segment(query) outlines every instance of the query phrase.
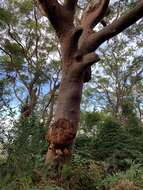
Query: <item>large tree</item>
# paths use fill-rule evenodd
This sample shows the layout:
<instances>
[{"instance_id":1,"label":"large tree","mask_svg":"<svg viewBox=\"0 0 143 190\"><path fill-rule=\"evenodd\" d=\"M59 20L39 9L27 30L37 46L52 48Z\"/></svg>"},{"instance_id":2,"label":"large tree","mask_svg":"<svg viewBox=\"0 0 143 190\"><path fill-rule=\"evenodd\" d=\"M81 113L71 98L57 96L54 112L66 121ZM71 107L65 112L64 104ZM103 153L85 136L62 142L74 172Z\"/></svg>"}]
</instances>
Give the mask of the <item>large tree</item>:
<instances>
[{"instance_id":1,"label":"large tree","mask_svg":"<svg viewBox=\"0 0 143 190\"><path fill-rule=\"evenodd\" d=\"M80 17L80 21L76 19L76 9L78 6L78 0L66 0L62 1L54 0L38 0L38 6L44 16L48 17L49 20L55 30L56 34L58 37L60 43L62 59L62 78L61 80L55 115L53 124L49 128L47 137L49 144L48 152L46 158L46 163L50 162L55 163L59 166L71 157L72 148L78 127L80 112L80 105L82 93L83 86L84 82L88 82L90 79L91 71L90 69L91 65L99 61L100 59L98 55L95 52L103 43L121 32L125 29L133 24L140 19L143 15L143 0L138 1L137 5L131 10L127 13L115 19L112 23L108 24L104 23L104 17L107 15L109 3L109 0L104 0L96 1L93 3L89 3L88 5L82 13L82 16ZM97 32L95 28L98 23L102 23L103 27Z\"/></svg>"}]
</instances>

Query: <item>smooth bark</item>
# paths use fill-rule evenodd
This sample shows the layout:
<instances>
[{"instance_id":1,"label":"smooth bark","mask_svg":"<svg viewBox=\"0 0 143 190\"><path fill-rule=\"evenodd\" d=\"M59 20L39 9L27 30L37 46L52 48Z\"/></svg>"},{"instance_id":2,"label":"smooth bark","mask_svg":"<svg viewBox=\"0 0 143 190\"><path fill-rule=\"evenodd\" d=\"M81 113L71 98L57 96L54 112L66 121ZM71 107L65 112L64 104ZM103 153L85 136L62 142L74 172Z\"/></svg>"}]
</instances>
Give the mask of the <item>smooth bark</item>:
<instances>
[{"instance_id":1,"label":"smooth bark","mask_svg":"<svg viewBox=\"0 0 143 190\"><path fill-rule=\"evenodd\" d=\"M80 105L82 94L82 90L84 82L88 82L91 77L91 65L99 61L99 57L95 54L95 50L104 42L109 39L121 32L125 29L130 26L138 20L143 16L143 0L139 1L136 7L128 13L112 23L112 24L105 26L102 30L98 32L94 32L93 28L104 18L108 9L109 0L100 0L102 1L91 8L90 4L83 14L81 21L81 25L77 27L74 26L74 16L77 4L77 0L65 0L64 5L60 5L57 0L38 0L38 6L41 7L44 13L49 19L52 25L55 30L60 42L61 47L62 61L62 77L57 104L54 121L49 128L48 132L47 137L49 144L48 152L46 158L46 163L50 162L54 163L56 168L62 164L71 157L72 148L78 127L79 120L80 114Z\"/></svg>"}]
</instances>

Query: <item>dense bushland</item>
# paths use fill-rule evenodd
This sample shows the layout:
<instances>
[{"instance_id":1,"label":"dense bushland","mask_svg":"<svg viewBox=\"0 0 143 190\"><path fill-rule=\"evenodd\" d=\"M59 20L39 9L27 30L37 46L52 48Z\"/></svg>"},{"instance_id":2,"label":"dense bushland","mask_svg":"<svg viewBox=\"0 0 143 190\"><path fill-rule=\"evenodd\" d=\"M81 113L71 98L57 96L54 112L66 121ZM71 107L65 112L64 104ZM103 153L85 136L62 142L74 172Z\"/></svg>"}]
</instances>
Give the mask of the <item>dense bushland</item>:
<instances>
[{"instance_id":1,"label":"dense bushland","mask_svg":"<svg viewBox=\"0 0 143 190\"><path fill-rule=\"evenodd\" d=\"M44 165L44 158L46 153L47 143L45 139L46 130L42 124L38 122L37 118L33 116L30 118L17 122L9 133L9 139L3 142L2 148L6 156L1 158L0 169L0 176L1 180L0 185L2 189L8 190L12 188L17 190L44 189L50 190L51 189L57 189L61 187L64 189L80 190L82 186L82 190L105 189L124 189L128 186L130 190L141 189L143 186L142 182L143 170L142 166L143 162L143 130L139 121L137 125L137 118L135 114L126 126L125 126L107 114L102 112L86 112L82 114L81 127L74 146L74 153L71 165L65 165L60 173L55 175L54 171L49 171ZM129 115L129 121L130 119L130 113Z\"/></svg>"}]
</instances>

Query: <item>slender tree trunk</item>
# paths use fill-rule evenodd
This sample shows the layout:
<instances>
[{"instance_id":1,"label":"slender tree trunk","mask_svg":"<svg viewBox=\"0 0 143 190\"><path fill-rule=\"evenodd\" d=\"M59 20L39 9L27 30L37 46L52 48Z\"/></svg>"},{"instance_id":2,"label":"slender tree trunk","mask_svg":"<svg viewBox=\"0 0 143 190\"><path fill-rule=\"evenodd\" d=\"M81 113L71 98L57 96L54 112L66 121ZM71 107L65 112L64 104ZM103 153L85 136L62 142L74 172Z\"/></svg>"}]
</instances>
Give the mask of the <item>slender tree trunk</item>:
<instances>
[{"instance_id":1,"label":"slender tree trunk","mask_svg":"<svg viewBox=\"0 0 143 190\"><path fill-rule=\"evenodd\" d=\"M21 111L21 115L20 119L25 119L30 117L30 115L31 117L37 103L38 96L37 93L37 88L32 88L33 86L30 88L29 89L29 95L27 97L24 105L22 105Z\"/></svg>"}]
</instances>

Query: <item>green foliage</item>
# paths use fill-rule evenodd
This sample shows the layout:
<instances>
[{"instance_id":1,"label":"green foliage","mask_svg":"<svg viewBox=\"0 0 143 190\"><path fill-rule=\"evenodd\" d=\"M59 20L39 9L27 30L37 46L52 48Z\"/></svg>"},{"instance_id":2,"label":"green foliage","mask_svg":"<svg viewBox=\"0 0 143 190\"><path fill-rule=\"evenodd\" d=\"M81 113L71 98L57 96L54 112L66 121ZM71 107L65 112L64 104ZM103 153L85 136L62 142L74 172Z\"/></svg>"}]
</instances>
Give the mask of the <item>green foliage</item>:
<instances>
[{"instance_id":1,"label":"green foliage","mask_svg":"<svg viewBox=\"0 0 143 190\"><path fill-rule=\"evenodd\" d=\"M119 160L126 159L138 159L137 150L139 154L143 154L143 153L140 148L135 142L135 138L134 140L132 136L128 131L128 129L124 128L119 124L111 119L105 121L99 130L99 134L96 139L95 141L95 145L96 149L95 153L97 160L98 158L100 159L111 158L111 157L115 159L115 158ZM138 135L138 142L142 142L142 134ZM136 132L137 129L138 131L138 126L134 126ZM130 128L130 127L131 126L127 127Z\"/></svg>"},{"instance_id":2,"label":"green foliage","mask_svg":"<svg viewBox=\"0 0 143 190\"><path fill-rule=\"evenodd\" d=\"M95 113L88 114L84 117L83 113L82 116L81 128L84 129L87 125L87 129L84 134L81 129L81 134L78 135L75 145L75 151L79 158L90 159L101 161L105 161L106 168L107 172L112 173L119 170L124 170L130 166L130 160L134 160L138 163L143 163L143 139L143 130L140 125L135 113L131 109L132 117L130 117L129 111L125 118L130 118L127 124L128 125L124 126L115 118L113 118L102 113L102 112L97 114ZM99 116L94 118L95 115ZM90 114L90 120L88 119ZM93 120L92 118L93 115Z\"/></svg>"},{"instance_id":3,"label":"green foliage","mask_svg":"<svg viewBox=\"0 0 143 190\"><path fill-rule=\"evenodd\" d=\"M45 130L41 124L39 123L35 117L33 117L22 121L19 125L19 122L15 127L17 131L16 134L16 136L12 145L13 152L17 159L16 160L17 163L16 164L19 169L23 170L23 168L21 168L26 166L24 165L27 164L29 165L29 169L34 167L37 167L37 160L38 162L40 161L42 162L44 158L42 158L43 152L44 151L45 151L47 147L45 139ZM23 167L21 164L21 163L24 163ZM27 165L26 168L28 168Z\"/></svg>"},{"instance_id":4,"label":"green foliage","mask_svg":"<svg viewBox=\"0 0 143 190\"><path fill-rule=\"evenodd\" d=\"M98 168L98 165L92 161L90 160L85 160L81 158L80 157L80 162L79 164L79 159L77 160L74 160L73 170L72 171L72 175L69 181L71 184L73 190L80 190L82 186L82 189L84 190L89 189L87 190L92 190L98 187L100 183L103 176L103 171ZM75 162L77 161L77 163Z\"/></svg>"},{"instance_id":5,"label":"green foliage","mask_svg":"<svg viewBox=\"0 0 143 190\"><path fill-rule=\"evenodd\" d=\"M3 65L1 65L3 69L4 69L8 72L16 71L20 69L21 70L24 63L25 63L24 58L24 53L22 49L19 44L11 42L8 40L6 40L4 46L5 51L9 54L3 55L0 57L1 63Z\"/></svg>"},{"instance_id":6,"label":"green foliage","mask_svg":"<svg viewBox=\"0 0 143 190\"><path fill-rule=\"evenodd\" d=\"M44 190L64 190L64 189L60 187L55 187L49 186L43 189Z\"/></svg>"},{"instance_id":7,"label":"green foliage","mask_svg":"<svg viewBox=\"0 0 143 190\"><path fill-rule=\"evenodd\" d=\"M85 135L79 135L76 140L75 147L74 145L75 151L78 155L80 157L82 157L86 159L87 158L93 158L91 153L90 151L92 147L92 143L93 139L92 138Z\"/></svg>"},{"instance_id":8,"label":"green foliage","mask_svg":"<svg viewBox=\"0 0 143 190\"><path fill-rule=\"evenodd\" d=\"M143 130L141 126L141 123L138 118L137 115L135 107L133 104L133 100L130 100L130 98L127 102L127 99L123 104L123 117L124 117L126 121L125 122L125 126L130 134L134 137L141 137L139 136L143 135Z\"/></svg>"},{"instance_id":9,"label":"green foliage","mask_svg":"<svg viewBox=\"0 0 143 190\"><path fill-rule=\"evenodd\" d=\"M70 176L71 178L72 172L72 167L70 165L66 164L65 164L62 169L61 176L62 174L62 176L65 180L69 179Z\"/></svg>"},{"instance_id":10,"label":"green foliage","mask_svg":"<svg viewBox=\"0 0 143 190\"><path fill-rule=\"evenodd\" d=\"M138 186L143 187L142 177L143 175L143 169L140 165L132 163L132 164L129 169L123 172L119 172L112 175L107 176L104 180L104 182L103 182L105 186L109 188L110 187L111 187L118 183L119 181L124 180L128 180L133 182L134 184L138 184Z\"/></svg>"},{"instance_id":11,"label":"green foliage","mask_svg":"<svg viewBox=\"0 0 143 190\"><path fill-rule=\"evenodd\" d=\"M106 158L112 157L115 154L117 154L119 153L120 156L120 150L123 150L125 143L126 145L127 136L124 132L124 131L118 123L109 118L110 119L105 120L104 122L99 129L98 134L95 141L95 145L94 146L96 147L95 154L97 159L99 159L103 160Z\"/></svg>"},{"instance_id":12,"label":"green foliage","mask_svg":"<svg viewBox=\"0 0 143 190\"><path fill-rule=\"evenodd\" d=\"M7 183L9 184L14 183L16 186L22 184L27 187L30 183L31 184L34 169L42 168L44 163L44 153L46 152L47 148L47 144L45 140L45 131L44 127L40 124L34 116L33 117L23 120L23 119L19 122L13 126L11 136L12 140L7 145L7 152L8 150L7 160L3 168L3 165L0 166L1 170L1 178L5 178L3 183ZM18 181L18 183L15 182Z\"/></svg>"},{"instance_id":13,"label":"green foliage","mask_svg":"<svg viewBox=\"0 0 143 190\"><path fill-rule=\"evenodd\" d=\"M81 123L81 128L87 132L91 132L93 128L94 129L96 127L101 120L101 117L102 117L103 119L104 115L100 116L102 115L100 113L96 112L84 112L86 113L81 113L81 120L80 125Z\"/></svg>"},{"instance_id":14,"label":"green foliage","mask_svg":"<svg viewBox=\"0 0 143 190\"><path fill-rule=\"evenodd\" d=\"M8 40L6 40L4 47L6 51L7 51L13 55L20 56L22 56L23 55L22 48L20 47L21 46L16 43L13 43Z\"/></svg>"},{"instance_id":15,"label":"green foliage","mask_svg":"<svg viewBox=\"0 0 143 190\"><path fill-rule=\"evenodd\" d=\"M23 0L25 1L21 1L19 5L21 15L22 14L29 14L30 12L33 8L33 1L31 0Z\"/></svg>"},{"instance_id":16,"label":"green foliage","mask_svg":"<svg viewBox=\"0 0 143 190\"><path fill-rule=\"evenodd\" d=\"M35 117L30 118L26 120L22 120L18 123L14 125L12 134L14 134L8 146L10 151L6 161L1 164L1 176L4 181L0 184L2 188L7 184L7 190L12 186L14 190L28 190L32 188L36 190L35 184L44 183L39 189L45 190L49 189L54 190L60 188L64 190L68 187L72 190L81 190L91 190L96 189L101 190L104 186L113 189L119 186L121 180L121 185L129 184L133 186L135 184L142 188L141 176L143 171L141 165L135 163L142 163L142 137L136 134L135 138L133 138L132 134L116 120L102 113L87 113L86 117L82 119L88 120L83 122L83 124L89 125L90 132L85 134L82 130L79 134L75 146L75 153L72 160L72 165L64 165L61 175L56 180L47 175L48 171L43 167L44 160L43 156L47 149L46 143L44 139L45 130ZM131 160L135 160L132 164Z\"/></svg>"},{"instance_id":17,"label":"green foliage","mask_svg":"<svg viewBox=\"0 0 143 190\"><path fill-rule=\"evenodd\" d=\"M7 24L10 24L11 20L12 20L13 16L9 10L5 9L0 7L0 27L4 28L3 27Z\"/></svg>"}]
</instances>

